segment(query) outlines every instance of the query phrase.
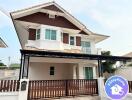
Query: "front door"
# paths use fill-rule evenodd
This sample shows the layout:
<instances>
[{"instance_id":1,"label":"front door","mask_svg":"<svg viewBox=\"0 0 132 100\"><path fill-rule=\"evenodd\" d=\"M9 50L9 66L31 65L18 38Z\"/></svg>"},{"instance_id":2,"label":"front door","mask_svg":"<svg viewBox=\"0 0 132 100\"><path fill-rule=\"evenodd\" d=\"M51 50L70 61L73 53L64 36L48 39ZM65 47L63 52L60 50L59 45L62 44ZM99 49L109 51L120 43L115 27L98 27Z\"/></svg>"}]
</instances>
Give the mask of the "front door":
<instances>
[{"instance_id":1,"label":"front door","mask_svg":"<svg viewBox=\"0 0 132 100\"><path fill-rule=\"evenodd\" d=\"M85 79L93 79L93 68L91 67L85 67Z\"/></svg>"}]
</instances>

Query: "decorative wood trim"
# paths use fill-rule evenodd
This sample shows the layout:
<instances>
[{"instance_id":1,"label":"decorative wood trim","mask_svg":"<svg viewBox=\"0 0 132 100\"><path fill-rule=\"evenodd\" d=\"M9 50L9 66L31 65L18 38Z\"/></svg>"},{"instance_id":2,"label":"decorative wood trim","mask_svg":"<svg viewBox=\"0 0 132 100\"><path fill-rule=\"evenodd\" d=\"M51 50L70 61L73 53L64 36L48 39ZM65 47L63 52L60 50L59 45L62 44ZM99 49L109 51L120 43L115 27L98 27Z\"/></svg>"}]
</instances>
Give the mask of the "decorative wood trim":
<instances>
[{"instance_id":1,"label":"decorative wood trim","mask_svg":"<svg viewBox=\"0 0 132 100\"><path fill-rule=\"evenodd\" d=\"M36 13L29 15L19 18L15 19L18 20L28 22L37 23L41 24L54 26L66 28L80 30L80 29L68 20L65 18L61 16L57 16L53 19L49 18L49 15L45 13L37 12L39 13Z\"/></svg>"}]
</instances>

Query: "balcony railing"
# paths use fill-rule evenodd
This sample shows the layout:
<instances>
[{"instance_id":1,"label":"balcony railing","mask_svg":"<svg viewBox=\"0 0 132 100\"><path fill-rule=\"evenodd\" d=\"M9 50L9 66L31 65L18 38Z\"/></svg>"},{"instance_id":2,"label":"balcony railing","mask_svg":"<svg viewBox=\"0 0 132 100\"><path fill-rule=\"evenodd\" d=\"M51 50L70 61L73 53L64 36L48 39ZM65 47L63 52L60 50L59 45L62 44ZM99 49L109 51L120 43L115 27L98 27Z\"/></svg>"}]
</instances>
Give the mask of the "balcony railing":
<instances>
[{"instance_id":1,"label":"balcony railing","mask_svg":"<svg viewBox=\"0 0 132 100\"><path fill-rule=\"evenodd\" d=\"M91 48L88 48L82 47L82 53L89 54L91 54Z\"/></svg>"}]
</instances>

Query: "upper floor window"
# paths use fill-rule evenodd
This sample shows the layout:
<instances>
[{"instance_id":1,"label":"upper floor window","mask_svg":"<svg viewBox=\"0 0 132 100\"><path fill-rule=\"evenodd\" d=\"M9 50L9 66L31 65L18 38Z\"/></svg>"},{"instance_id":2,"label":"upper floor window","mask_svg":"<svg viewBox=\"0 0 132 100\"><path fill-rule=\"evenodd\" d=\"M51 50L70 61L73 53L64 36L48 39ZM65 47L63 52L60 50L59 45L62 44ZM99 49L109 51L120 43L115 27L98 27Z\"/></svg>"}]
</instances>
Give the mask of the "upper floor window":
<instances>
[{"instance_id":1,"label":"upper floor window","mask_svg":"<svg viewBox=\"0 0 132 100\"><path fill-rule=\"evenodd\" d=\"M90 42L84 41L82 41L81 44L82 48L82 52L87 54L91 54L91 46Z\"/></svg>"},{"instance_id":2,"label":"upper floor window","mask_svg":"<svg viewBox=\"0 0 132 100\"><path fill-rule=\"evenodd\" d=\"M45 39L50 40L56 40L56 30L46 29L45 32Z\"/></svg>"},{"instance_id":3,"label":"upper floor window","mask_svg":"<svg viewBox=\"0 0 132 100\"><path fill-rule=\"evenodd\" d=\"M39 40L40 38L40 29L37 29L36 32L36 40Z\"/></svg>"},{"instance_id":4,"label":"upper floor window","mask_svg":"<svg viewBox=\"0 0 132 100\"><path fill-rule=\"evenodd\" d=\"M91 46L90 42L84 41L81 42L82 47L91 47Z\"/></svg>"},{"instance_id":5,"label":"upper floor window","mask_svg":"<svg viewBox=\"0 0 132 100\"><path fill-rule=\"evenodd\" d=\"M70 45L75 45L75 37L74 36L70 36Z\"/></svg>"}]
</instances>

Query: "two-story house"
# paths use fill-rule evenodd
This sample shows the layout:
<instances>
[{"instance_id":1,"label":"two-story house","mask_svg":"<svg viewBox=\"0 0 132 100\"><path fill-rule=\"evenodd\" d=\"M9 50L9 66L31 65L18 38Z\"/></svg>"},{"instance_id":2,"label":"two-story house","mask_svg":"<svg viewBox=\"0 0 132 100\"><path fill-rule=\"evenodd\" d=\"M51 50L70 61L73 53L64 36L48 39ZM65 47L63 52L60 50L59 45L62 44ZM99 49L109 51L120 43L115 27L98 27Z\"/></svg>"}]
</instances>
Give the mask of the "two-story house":
<instances>
[{"instance_id":1,"label":"two-story house","mask_svg":"<svg viewBox=\"0 0 132 100\"><path fill-rule=\"evenodd\" d=\"M16 11L11 13L12 18L16 29L17 33L19 39L23 50L43 51L58 52L74 53L85 54L97 54L96 43L103 41L103 40L108 38L108 36L97 34L92 32L84 25L60 6L54 2L50 2L50 3L43 4L35 6L25 9ZM45 58L37 57L39 58L31 57L29 63L29 71L28 75L29 79L33 80L38 79L36 80L41 80L72 79L92 79L97 77L97 70L96 63L95 61L74 59L68 59L47 57Z\"/></svg>"},{"instance_id":2,"label":"two-story house","mask_svg":"<svg viewBox=\"0 0 132 100\"><path fill-rule=\"evenodd\" d=\"M95 45L100 42L108 38L108 36L103 35L94 33L91 31L84 25L60 6L54 2L50 2L48 3L42 4L10 13L15 28L21 45L22 46L21 53L21 66L20 70L19 79L26 78L30 80L29 85L29 91L28 96L29 100L36 99L51 97L76 96L74 95L94 95L94 94L98 95L98 85L97 80L98 76L102 76L102 72L101 61L104 60L126 60L131 58L126 58L114 56L103 56L98 53Z\"/></svg>"}]
</instances>

